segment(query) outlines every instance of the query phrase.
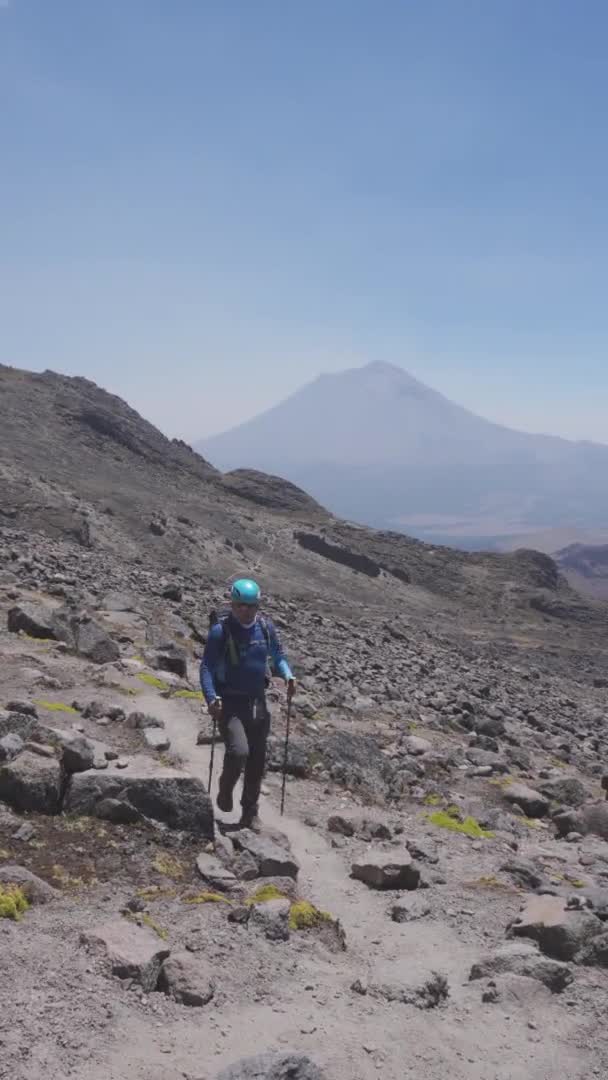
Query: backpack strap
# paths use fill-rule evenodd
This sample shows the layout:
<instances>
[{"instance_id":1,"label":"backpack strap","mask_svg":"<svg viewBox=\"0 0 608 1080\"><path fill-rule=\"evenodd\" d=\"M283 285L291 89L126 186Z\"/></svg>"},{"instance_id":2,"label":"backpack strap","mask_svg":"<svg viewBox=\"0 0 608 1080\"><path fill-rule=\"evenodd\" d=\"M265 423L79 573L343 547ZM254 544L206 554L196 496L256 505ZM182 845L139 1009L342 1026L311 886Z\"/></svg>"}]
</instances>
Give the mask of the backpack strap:
<instances>
[{"instance_id":1,"label":"backpack strap","mask_svg":"<svg viewBox=\"0 0 608 1080\"><path fill-rule=\"evenodd\" d=\"M235 667L239 665L240 659L238 651L234 640L228 628L228 615L219 620L222 628L222 633L224 648L224 656L228 655L231 666Z\"/></svg>"}]
</instances>

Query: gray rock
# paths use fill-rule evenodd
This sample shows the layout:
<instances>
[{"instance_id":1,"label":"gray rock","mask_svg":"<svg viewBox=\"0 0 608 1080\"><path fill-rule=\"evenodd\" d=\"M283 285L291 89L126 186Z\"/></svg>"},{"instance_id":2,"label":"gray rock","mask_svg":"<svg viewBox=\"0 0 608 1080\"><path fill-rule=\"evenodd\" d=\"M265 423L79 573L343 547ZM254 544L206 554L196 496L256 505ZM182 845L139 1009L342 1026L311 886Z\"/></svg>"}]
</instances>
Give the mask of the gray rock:
<instances>
[{"instance_id":1,"label":"gray rock","mask_svg":"<svg viewBox=\"0 0 608 1080\"><path fill-rule=\"evenodd\" d=\"M82 735L74 735L65 742L63 747L62 760L65 771L68 774L85 771L94 767L96 757L95 746L89 739Z\"/></svg>"},{"instance_id":2,"label":"gray rock","mask_svg":"<svg viewBox=\"0 0 608 1080\"><path fill-rule=\"evenodd\" d=\"M504 797L508 803L520 806L526 816L533 818L542 818L548 813L550 806L549 800L539 792L520 783L514 783L509 785L504 791Z\"/></svg>"},{"instance_id":3,"label":"gray rock","mask_svg":"<svg viewBox=\"0 0 608 1080\"><path fill-rule=\"evenodd\" d=\"M488 715L480 717L476 717L474 723L474 728L478 734L491 737L496 737L504 734L505 728L505 723L502 716L491 716Z\"/></svg>"},{"instance_id":4,"label":"gray rock","mask_svg":"<svg viewBox=\"0 0 608 1080\"><path fill-rule=\"evenodd\" d=\"M536 867L531 861L523 859L514 858L501 865L500 870L509 875L516 884L528 890L533 891L546 884L546 878Z\"/></svg>"},{"instance_id":5,"label":"gray rock","mask_svg":"<svg viewBox=\"0 0 608 1080\"><path fill-rule=\"evenodd\" d=\"M15 713L36 718L38 717L38 710L34 704L26 701L18 700L13 700L7 703L6 708L8 712Z\"/></svg>"},{"instance_id":6,"label":"gray rock","mask_svg":"<svg viewBox=\"0 0 608 1080\"><path fill-rule=\"evenodd\" d=\"M431 905L420 897L416 897L411 899L399 901L391 906L390 912L391 920L397 923L404 923L414 921L427 916L431 913Z\"/></svg>"},{"instance_id":7,"label":"gray rock","mask_svg":"<svg viewBox=\"0 0 608 1080\"><path fill-rule=\"evenodd\" d=\"M0 799L19 811L35 811L54 815L60 811L61 797L61 769L59 761L54 758L45 758L25 750L12 761L0 766Z\"/></svg>"},{"instance_id":8,"label":"gray rock","mask_svg":"<svg viewBox=\"0 0 608 1080\"><path fill-rule=\"evenodd\" d=\"M264 934L267 939L273 941L286 941L290 938L289 919L291 904L290 899L276 899L252 905L250 918L250 925L258 927Z\"/></svg>"},{"instance_id":9,"label":"gray rock","mask_svg":"<svg viewBox=\"0 0 608 1080\"><path fill-rule=\"evenodd\" d=\"M552 801L574 808L580 808L589 798L589 793L579 778L566 776L547 781L540 785L540 790L542 794Z\"/></svg>"},{"instance_id":10,"label":"gray rock","mask_svg":"<svg viewBox=\"0 0 608 1080\"><path fill-rule=\"evenodd\" d=\"M126 726L130 728L138 730L146 728L164 728L164 721L153 716L139 711L134 711L129 714L126 720Z\"/></svg>"},{"instance_id":11,"label":"gray rock","mask_svg":"<svg viewBox=\"0 0 608 1080\"><path fill-rule=\"evenodd\" d=\"M146 743L149 748L159 752L166 751L170 748L171 742L164 730L158 727L147 727L142 729L142 733Z\"/></svg>"},{"instance_id":12,"label":"gray rock","mask_svg":"<svg viewBox=\"0 0 608 1080\"><path fill-rule=\"evenodd\" d=\"M566 964L543 956L535 945L514 942L504 946L488 954L472 966L470 976L471 981L487 978L491 978L508 973L538 980L555 993L563 991L573 980L572 971Z\"/></svg>"},{"instance_id":13,"label":"gray rock","mask_svg":"<svg viewBox=\"0 0 608 1080\"><path fill-rule=\"evenodd\" d=\"M371 850L359 861L352 864L351 875L354 879L362 881L371 888L383 890L390 889L403 889L412 890L418 888L420 880L420 869L415 865L409 852L403 851L398 854L381 850Z\"/></svg>"},{"instance_id":14,"label":"gray rock","mask_svg":"<svg viewBox=\"0 0 608 1080\"><path fill-rule=\"evenodd\" d=\"M19 754L23 749L24 745L24 741L18 734L10 732L0 739L0 763L11 760Z\"/></svg>"},{"instance_id":15,"label":"gray rock","mask_svg":"<svg viewBox=\"0 0 608 1080\"><path fill-rule=\"evenodd\" d=\"M23 632L34 638L43 639L55 639L56 635L53 626L53 609L42 605L25 604L13 606L8 612L7 621L8 632L14 633Z\"/></svg>"},{"instance_id":16,"label":"gray rock","mask_svg":"<svg viewBox=\"0 0 608 1080\"><path fill-rule=\"evenodd\" d=\"M325 1076L308 1057L292 1054L266 1054L256 1057L242 1060L224 1070L217 1076L217 1080L325 1080Z\"/></svg>"},{"instance_id":17,"label":"gray rock","mask_svg":"<svg viewBox=\"0 0 608 1080\"><path fill-rule=\"evenodd\" d=\"M601 933L586 944L579 952L576 957L577 962L587 966L595 966L604 968L608 968L608 933Z\"/></svg>"},{"instance_id":18,"label":"gray rock","mask_svg":"<svg viewBox=\"0 0 608 1080\"><path fill-rule=\"evenodd\" d=\"M91 660L92 662L102 664L113 662L120 658L120 648L110 637L104 629L88 616L74 612L71 608L64 608L53 613L52 622L54 637L62 641L79 655Z\"/></svg>"},{"instance_id":19,"label":"gray rock","mask_svg":"<svg viewBox=\"0 0 608 1080\"><path fill-rule=\"evenodd\" d=\"M102 664L114 662L120 658L120 649L116 642L107 634L105 630L91 620L79 624L76 636L76 649L79 655L83 656L95 663Z\"/></svg>"},{"instance_id":20,"label":"gray rock","mask_svg":"<svg viewBox=\"0 0 608 1080\"><path fill-rule=\"evenodd\" d=\"M22 740L26 741L32 734L35 729L37 721L34 717L20 713L0 710L0 737L10 734L14 734L19 735Z\"/></svg>"},{"instance_id":21,"label":"gray rock","mask_svg":"<svg viewBox=\"0 0 608 1080\"><path fill-rule=\"evenodd\" d=\"M296 879L299 872L299 865L295 857L274 841L265 836L257 834L250 830L244 829L234 834L233 841L235 848L239 851L245 852L255 861L258 877L288 877Z\"/></svg>"},{"instance_id":22,"label":"gray rock","mask_svg":"<svg viewBox=\"0 0 608 1080\"><path fill-rule=\"evenodd\" d=\"M238 882L234 873L223 865L219 858L211 853L203 852L197 857L196 864L198 872L206 883L213 888L219 889L225 891L229 891L233 889L237 886Z\"/></svg>"},{"instance_id":23,"label":"gray rock","mask_svg":"<svg viewBox=\"0 0 608 1080\"><path fill-rule=\"evenodd\" d=\"M130 979L141 985L145 992L150 992L156 989L162 963L170 956L170 950L162 944L154 931L144 926L140 926L125 919L116 919L90 931L81 933L81 944L85 946L90 954L101 958L111 974L123 979Z\"/></svg>"},{"instance_id":24,"label":"gray rock","mask_svg":"<svg viewBox=\"0 0 608 1080\"><path fill-rule=\"evenodd\" d=\"M97 806L106 799L117 799L132 806L143 817L162 822L172 828L188 831L212 841L214 833L214 822L211 801L202 780L179 770L163 766L145 757L133 757L127 771L118 769L118 762L103 772L92 770L74 775L70 778L65 799L65 809L70 812L98 817Z\"/></svg>"},{"instance_id":25,"label":"gray rock","mask_svg":"<svg viewBox=\"0 0 608 1080\"><path fill-rule=\"evenodd\" d=\"M136 808L126 801L114 798L101 799L96 805L95 812L97 818L111 822L115 824L134 824L142 820L142 816Z\"/></svg>"},{"instance_id":26,"label":"gray rock","mask_svg":"<svg viewBox=\"0 0 608 1080\"><path fill-rule=\"evenodd\" d=\"M568 910L566 901L562 896L542 895L530 899L510 927L509 936L524 937L537 941L542 952L557 960L567 961L573 959L578 951L590 940L601 933L603 928L601 921L593 914L583 911Z\"/></svg>"},{"instance_id":27,"label":"gray rock","mask_svg":"<svg viewBox=\"0 0 608 1080\"><path fill-rule=\"evenodd\" d=\"M158 989L182 1004L193 1007L202 1007L211 1001L215 992L215 983L211 973L203 960L194 956L190 951L171 955L163 962L158 981Z\"/></svg>"},{"instance_id":28,"label":"gray rock","mask_svg":"<svg viewBox=\"0 0 608 1080\"><path fill-rule=\"evenodd\" d=\"M26 897L31 904L45 904L56 898L60 897L61 893L26 868L16 865L3 865L0 869L0 883L7 885L16 885L22 888Z\"/></svg>"},{"instance_id":29,"label":"gray rock","mask_svg":"<svg viewBox=\"0 0 608 1080\"><path fill-rule=\"evenodd\" d=\"M353 821L341 815L333 815L328 819L327 826L329 832L347 837L353 837L355 833L355 825Z\"/></svg>"},{"instance_id":30,"label":"gray rock","mask_svg":"<svg viewBox=\"0 0 608 1080\"><path fill-rule=\"evenodd\" d=\"M608 841L608 801L602 801L589 804L580 809L580 831L597 835L603 839Z\"/></svg>"},{"instance_id":31,"label":"gray rock","mask_svg":"<svg viewBox=\"0 0 608 1080\"><path fill-rule=\"evenodd\" d=\"M430 752L433 750L433 746L430 741L414 735L409 735L403 741L403 746L407 753L413 756L420 756Z\"/></svg>"},{"instance_id":32,"label":"gray rock","mask_svg":"<svg viewBox=\"0 0 608 1080\"><path fill-rule=\"evenodd\" d=\"M182 678L187 678L188 670L188 654L184 648L174 644L170 644L162 647L154 654L152 663L156 669L173 673Z\"/></svg>"}]
</instances>

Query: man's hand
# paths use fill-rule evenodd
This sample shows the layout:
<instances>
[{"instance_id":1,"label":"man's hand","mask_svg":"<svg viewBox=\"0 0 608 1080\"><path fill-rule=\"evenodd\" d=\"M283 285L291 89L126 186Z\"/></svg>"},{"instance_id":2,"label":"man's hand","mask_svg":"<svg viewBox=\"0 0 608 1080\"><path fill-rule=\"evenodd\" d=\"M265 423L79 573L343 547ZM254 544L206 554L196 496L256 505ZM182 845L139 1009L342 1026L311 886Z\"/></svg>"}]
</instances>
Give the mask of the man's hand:
<instances>
[{"instance_id":1,"label":"man's hand","mask_svg":"<svg viewBox=\"0 0 608 1080\"><path fill-rule=\"evenodd\" d=\"M219 721L221 717L222 711L222 703L221 698L217 697L208 704L208 710L209 714L214 721Z\"/></svg>"},{"instance_id":2,"label":"man's hand","mask_svg":"<svg viewBox=\"0 0 608 1080\"><path fill-rule=\"evenodd\" d=\"M287 683L287 698L290 703L296 692L296 682L295 678L291 678Z\"/></svg>"}]
</instances>

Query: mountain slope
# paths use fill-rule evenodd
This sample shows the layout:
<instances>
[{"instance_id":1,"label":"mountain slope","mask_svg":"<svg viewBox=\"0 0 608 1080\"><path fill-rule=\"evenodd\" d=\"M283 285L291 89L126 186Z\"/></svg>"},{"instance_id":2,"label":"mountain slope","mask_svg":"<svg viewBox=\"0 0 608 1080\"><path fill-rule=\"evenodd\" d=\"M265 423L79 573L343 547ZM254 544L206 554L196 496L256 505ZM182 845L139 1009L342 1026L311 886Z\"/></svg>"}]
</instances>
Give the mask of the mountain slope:
<instances>
[{"instance_id":1,"label":"mountain slope","mask_svg":"<svg viewBox=\"0 0 608 1080\"><path fill-rule=\"evenodd\" d=\"M303 492L279 478L245 470L222 476L183 443L168 440L122 401L85 380L48 373L40 375L0 366L0 525L67 538L97 553L100 561L108 551L140 562L152 576L177 569L197 575L202 588L214 586L238 572L256 573L268 591L330 603L333 611L372 608L401 613L402 609L428 611L453 602L459 614L465 607L478 617L511 615L534 621L541 592L553 613L584 621L604 618L591 606L581 605L557 576L554 564L544 556L516 553L512 555L468 554L446 548L433 548L398 533L361 528L335 519Z\"/></svg>"},{"instance_id":2,"label":"mountain slope","mask_svg":"<svg viewBox=\"0 0 608 1080\"><path fill-rule=\"evenodd\" d=\"M337 513L377 526L392 525L430 539L497 538L504 533L523 532L562 525L597 527L608 523L608 495L604 478L608 462L608 447L590 443L575 443L555 437L517 432L479 417L389 364L371 364L363 368L321 376L282 403L237 428L197 443L196 448L220 468L248 467L278 472L300 485Z\"/></svg>"}]
</instances>

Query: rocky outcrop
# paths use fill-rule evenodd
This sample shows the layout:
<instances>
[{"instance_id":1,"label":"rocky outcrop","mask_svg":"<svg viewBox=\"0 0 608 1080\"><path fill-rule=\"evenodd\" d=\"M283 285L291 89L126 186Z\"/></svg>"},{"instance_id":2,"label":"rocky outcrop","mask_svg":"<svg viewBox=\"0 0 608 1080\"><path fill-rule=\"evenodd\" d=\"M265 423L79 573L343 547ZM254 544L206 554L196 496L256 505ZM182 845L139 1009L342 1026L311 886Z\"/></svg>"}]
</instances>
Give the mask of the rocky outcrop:
<instances>
[{"instance_id":1,"label":"rocky outcrop","mask_svg":"<svg viewBox=\"0 0 608 1080\"><path fill-rule=\"evenodd\" d=\"M131 759L128 769L122 770L111 767L102 772L95 770L77 773L70 779L65 798L65 810L74 813L95 816L107 816L109 811L108 800L112 800L115 815L119 815L121 805L126 817L133 819L134 814L210 839L214 836L213 813L210 798L201 780L178 770L158 765L143 757Z\"/></svg>"}]
</instances>

